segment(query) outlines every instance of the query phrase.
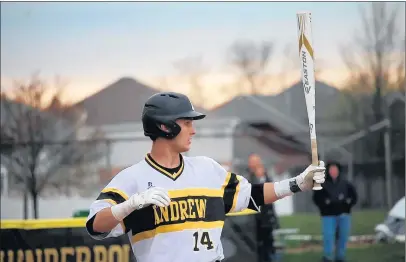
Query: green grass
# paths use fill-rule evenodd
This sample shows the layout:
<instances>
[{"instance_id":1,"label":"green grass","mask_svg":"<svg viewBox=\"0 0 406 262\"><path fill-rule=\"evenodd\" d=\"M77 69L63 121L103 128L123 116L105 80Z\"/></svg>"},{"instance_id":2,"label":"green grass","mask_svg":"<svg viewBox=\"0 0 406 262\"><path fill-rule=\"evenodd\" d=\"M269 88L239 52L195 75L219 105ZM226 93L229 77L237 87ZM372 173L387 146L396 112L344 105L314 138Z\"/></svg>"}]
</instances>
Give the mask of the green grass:
<instances>
[{"instance_id":1,"label":"green grass","mask_svg":"<svg viewBox=\"0 0 406 262\"><path fill-rule=\"evenodd\" d=\"M405 244L365 244L350 244L347 251L347 262L405 262ZM287 241L286 243L288 248L283 256L282 262L320 262L322 255L322 243L315 241L310 242L298 241ZM299 234L321 235L321 219L318 213L299 213L291 216L279 217L281 228L299 228ZM387 211L381 210L368 210L366 211L355 211L352 215L352 229L351 235L367 235L374 234L374 227L379 223L383 222L387 214Z\"/></svg>"},{"instance_id":2,"label":"green grass","mask_svg":"<svg viewBox=\"0 0 406 262\"><path fill-rule=\"evenodd\" d=\"M370 245L365 247L351 248L347 249L347 262L405 262L405 244L383 244L381 245ZM310 251L308 252L303 252L292 254L284 254L282 261L285 262L317 262L321 261L321 251Z\"/></svg>"},{"instance_id":3,"label":"green grass","mask_svg":"<svg viewBox=\"0 0 406 262\"><path fill-rule=\"evenodd\" d=\"M279 218L281 228L299 228L300 230L299 234L321 235L321 219L318 213L298 213L291 216L285 216ZM366 211L357 211L353 212L352 217L352 235L374 234L374 227L379 223L383 222L388 211L376 210L368 210Z\"/></svg>"}]
</instances>

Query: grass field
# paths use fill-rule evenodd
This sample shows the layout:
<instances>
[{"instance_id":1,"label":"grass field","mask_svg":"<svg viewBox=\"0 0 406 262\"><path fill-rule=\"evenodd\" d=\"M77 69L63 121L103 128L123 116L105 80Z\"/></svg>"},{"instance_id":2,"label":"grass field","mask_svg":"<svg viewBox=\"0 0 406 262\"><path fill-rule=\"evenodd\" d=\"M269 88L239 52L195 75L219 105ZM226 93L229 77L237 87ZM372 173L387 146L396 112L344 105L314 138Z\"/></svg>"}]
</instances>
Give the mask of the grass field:
<instances>
[{"instance_id":1,"label":"grass field","mask_svg":"<svg viewBox=\"0 0 406 262\"><path fill-rule=\"evenodd\" d=\"M281 228L299 228L300 231L299 234L321 235L321 219L318 213L298 213L292 216L279 217ZM379 223L383 222L387 213L386 211L378 210L369 210L365 211L357 211L353 212L352 217L352 235L374 234L374 227Z\"/></svg>"},{"instance_id":2,"label":"grass field","mask_svg":"<svg viewBox=\"0 0 406 262\"><path fill-rule=\"evenodd\" d=\"M405 261L405 244L367 244L353 244L349 245L348 250L347 262L401 262ZM322 252L322 247L321 243L313 242L313 244L305 243L301 241L287 241L287 249L282 261L285 262L317 262L321 261ZM381 210L369 210L365 211L357 211L352 214L352 231L351 235L373 235L376 224L383 222L388 212ZM299 234L314 235L321 235L321 221L320 217L317 213L309 214L301 214L299 213L292 216L280 217L281 228L299 228Z\"/></svg>"},{"instance_id":3,"label":"grass field","mask_svg":"<svg viewBox=\"0 0 406 262\"><path fill-rule=\"evenodd\" d=\"M405 248L404 244L383 244L381 245L370 245L361 247L353 248L348 248L347 258L347 262L405 262ZM317 262L321 261L321 250L316 250L314 251L309 251L292 254L284 254L282 261L285 262Z\"/></svg>"}]
</instances>

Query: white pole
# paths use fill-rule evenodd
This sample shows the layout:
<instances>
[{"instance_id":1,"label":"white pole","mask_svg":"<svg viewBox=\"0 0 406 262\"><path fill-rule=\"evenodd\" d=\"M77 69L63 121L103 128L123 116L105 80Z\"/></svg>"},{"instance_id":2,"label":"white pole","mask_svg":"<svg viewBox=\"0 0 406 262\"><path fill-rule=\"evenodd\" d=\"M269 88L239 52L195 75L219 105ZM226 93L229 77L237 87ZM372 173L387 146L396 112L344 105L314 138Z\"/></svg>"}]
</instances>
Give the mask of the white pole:
<instances>
[{"instance_id":1,"label":"white pole","mask_svg":"<svg viewBox=\"0 0 406 262\"><path fill-rule=\"evenodd\" d=\"M391 138L390 134L391 130L390 128L390 124L389 124L385 131L384 135L385 155L385 175L386 195L386 200L388 209L389 211L392 206L392 167L391 146Z\"/></svg>"}]
</instances>

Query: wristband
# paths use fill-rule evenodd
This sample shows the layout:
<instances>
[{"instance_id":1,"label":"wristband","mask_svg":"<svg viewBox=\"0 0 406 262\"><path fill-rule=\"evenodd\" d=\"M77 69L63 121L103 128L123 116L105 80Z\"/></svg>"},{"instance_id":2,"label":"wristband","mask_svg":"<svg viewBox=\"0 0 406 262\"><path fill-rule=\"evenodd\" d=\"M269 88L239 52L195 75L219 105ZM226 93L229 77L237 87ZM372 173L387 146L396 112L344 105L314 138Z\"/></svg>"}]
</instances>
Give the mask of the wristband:
<instances>
[{"instance_id":1,"label":"wristband","mask_svg":"<svg viewBox=\"0 0 406 262\"><path fill-rule=\"evenodd\" d=\"M292 180L291 179L289 183L290 191L293 193L301 192L301 190L297 183L297 180L295 179Z\"/></svg>"},{"instance_id":2,"label":"wristband","mask_svg":"<svg viewBox=\"0 0 406 262\"><path fill-rule=\"evenodd\" d=\"M286 179L279 182L275 182L274 184L274 188L275 194L278 198L282 198L284 197L293 195L295 193L300 191L300 189L298 186L295 178L291 179Z\"/></svg>"},{"instance_id":3,"label":"wristband","mask_svg":"<svg viewBox=\"0 0 406 262\"><path fill-rule=\"evenodd\" d=\"M134 208L131 206L129 201L128 200L124 202L113 206L112 205L111 210L112 214L117 221L121 221L130 214L134 211Z\"/></svg>"}]
</instances>

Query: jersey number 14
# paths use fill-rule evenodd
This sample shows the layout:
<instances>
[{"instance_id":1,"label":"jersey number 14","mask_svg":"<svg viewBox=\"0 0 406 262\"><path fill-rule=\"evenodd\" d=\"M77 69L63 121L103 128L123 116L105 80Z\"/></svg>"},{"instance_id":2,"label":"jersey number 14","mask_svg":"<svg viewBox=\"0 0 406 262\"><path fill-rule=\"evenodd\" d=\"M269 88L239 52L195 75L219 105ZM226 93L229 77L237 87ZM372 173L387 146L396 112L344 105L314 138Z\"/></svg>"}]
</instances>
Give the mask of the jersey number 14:
<instances>
[{"instance_id":1,"label":"jersey number 14","mask_svg":"<svg viewBox=\"0 0 406 262\"><path fill-rule=\"evenodd\" d=\"M200 240L200 244L202 245L206 245L207 246L207 250L213 249L213 243L210 239L209 233L207 232L202 232ZM195 232L193 235L195 242L194 249L192 250L196 251L199 251L200 249L198 248L199 232Z\"/></svg>"}]
</instances>

